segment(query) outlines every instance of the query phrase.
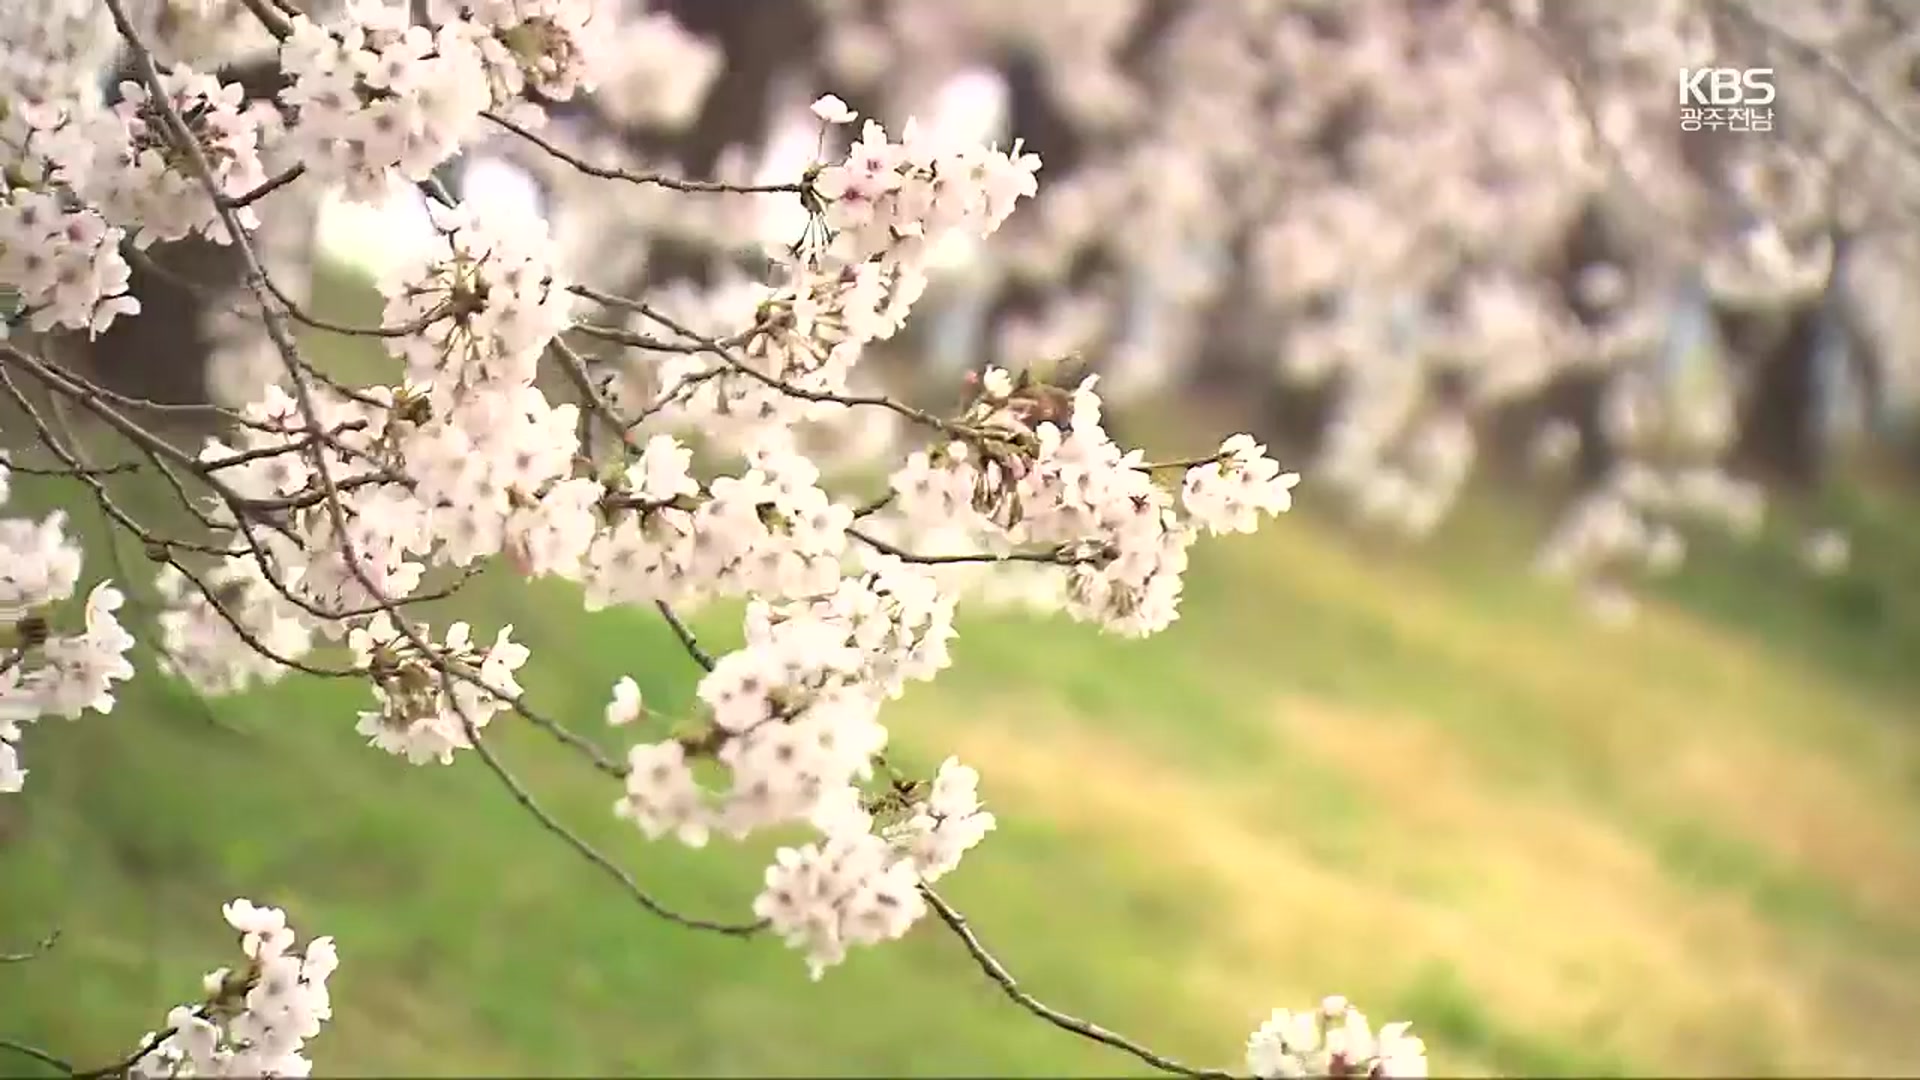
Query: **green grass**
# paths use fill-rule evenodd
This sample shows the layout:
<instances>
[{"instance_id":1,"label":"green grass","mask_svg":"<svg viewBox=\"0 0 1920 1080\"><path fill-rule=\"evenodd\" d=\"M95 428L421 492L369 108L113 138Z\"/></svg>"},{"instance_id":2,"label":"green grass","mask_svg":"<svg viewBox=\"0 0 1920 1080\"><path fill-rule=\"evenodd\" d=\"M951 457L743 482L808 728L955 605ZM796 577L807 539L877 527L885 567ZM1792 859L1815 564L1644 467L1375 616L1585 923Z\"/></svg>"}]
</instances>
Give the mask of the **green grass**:
<instances>
[{"instance_id":1,"label":"green grass","mask_svg":"<svg viewBox=\"0 0 1920 1080\"><path fill-rule=\"evenodd\" d=\"M1182 621L1157 639L1129 643L1059 622L977 612L964 622L955 669L887 714L903 760L924 770L950 751L977 765L1002 824L944 889L1033 993L1191 1061L1235 1065L1242 1038L1270 1009L1344 991L1378 1019L1409 1018L1430 1040L1437 1074L1895 1073L1920 1069L1920 713L1920 568L1907 541L1920 514L1896 500L1858 496L1833 510L1855 526L1857 570L1816 583L1791 572L1785 533L1752 547L1710 548L1623 633L1592 626L1569 595L1514 573L1536 534L1512 512L1478 499L1434 545L1414 554L1357 542L1303 512L1258 538L1208 544L1195 562ZM738 942L664 925L540 828L477 761L414 769L363 746L351 729L362 694L311 678L203 707L140 654L141 675L112 716L39 723L27 732L28 791L0 802L0 952L62 928L52 953L0 969L0 1032L93 1064L123 1053L233 950L218 904L239 894L288 908L298 928L340 938L335 1020L312 1048L321 1074L1115 1075L1132 1062L1035 1021L1003 998L933 921L809 984L801 958L772 941ZM648 612L581 613L569 588L482 578L462 609L483 634L508 621L535 650L526 680L540 706L617 747L597 723L608 686L632 673L655 708L684 711L698 672ZM540 799L677 909L721 918L745 915L771 844L690 850L644 840L609 813L617 790L543 735L498 718L501 754ZM727 609L700 620L715 648L738 636ZM22 481L25 502L53 498L45 486Z\"/></svg>"},{"instance_id":2,"label":"green grass","mask_svg":"<svg viewBox=\"0 0 1920 1080\"><path fill-rule=\"evenodd\" d=\"M979 764L1005 825L954 879L950 892L1035 992L1188 1057L1225 1062L1264 1009L1333 989L1422 1026L1443 1070L1557 1073L1911 1068L1919 1061L1905 1022L1920 999L1920 769L1904 678L1822 673L1813 643L1848 629L1786 587L1777 603L1803 607L1733 626L1662 605L1624 635L1587 626L1564 595L1513 579L1479 512L1461 528L1492 549L1414 559L1355 552L1307 516L1265 538L1217 545L1198 561L1184 620L1161 638L1128 644L1077 627L1007 616L968 620L950 678L912 694L891 715L908 760L926 765L951 748ZM87 1061L105 1060L137 1038L231 948L217 904L240 893L288 907L300 926L339 936L338 1018L314 1049L326 1073L1111 1073L1128 1063L1036 1022L1008 1004L932 923L900 945L864 952L816 986L775 942L739 943L664 926L541 830L475 761L415 770L358 744L353 690L305 678L203 710L179 687L145 673L113 715L29 730L29 791L0 805L0 923L20 943L59 925L64 940L45 958L0 970L0 1010L10 1034ZM658 707L684 707L696 672L655 619L632 613L576 614L568 589L484 580L469 602L485 629L510 620L537 649L527 684L547 709L592 729L606 686L630 671ZM501 719L504 754L539 796L679 908L737 916L753 893L767 845L692 852L642 841L608 814L614 791L544 738ZM703 628L724 645L724 611Z\"/></svg>"}]
</instances>

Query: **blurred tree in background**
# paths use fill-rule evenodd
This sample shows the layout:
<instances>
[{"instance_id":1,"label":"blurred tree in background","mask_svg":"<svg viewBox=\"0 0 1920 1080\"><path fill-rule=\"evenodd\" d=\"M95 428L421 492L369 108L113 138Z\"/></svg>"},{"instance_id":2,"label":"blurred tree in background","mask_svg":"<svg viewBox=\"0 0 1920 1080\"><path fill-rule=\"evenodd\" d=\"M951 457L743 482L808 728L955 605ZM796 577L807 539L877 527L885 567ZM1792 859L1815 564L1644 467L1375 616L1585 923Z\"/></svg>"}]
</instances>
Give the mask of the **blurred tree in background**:
<instances>
[{"instance_id":1,"label":"blurred tree in background","mask_svg":"<svg viewBox=\"0 0 1920 1080\"><path fill-rule=\"evenodd\" d=\"M1915 218L1904 191L1919 143L1911 132L1915 17L1892 3L1547 2L1105 0L1048 6L896 0L693 0L630 6L608 27L622 71L594 94L556 106L551 136L599 165L741 181L789 174L816 150L805 103L833 91L867 114L991 138L1019 137L1046 162L1046 188L992 251L953 249L923 319L893 347L895 384L950 396L960 370L1078 352L1123 396L1186 386L1220 400L1265 402L1251 421L1374 525L1421 536L1439 524L1477 463L1511 477L1566 462L1561 523L1542 550L1541 565L1608 589L1628 572L1676 565L1680 521L1702 518L1750 531L1769 492L1794 499L1861 457L1909 471L1920 382L1904 286L1913 262ZM503 132L449 167L461 191L506 190L502 162L533 178L571 260L596 286L634 288L689 313L764 271L763 245L787 238L798 208L774 198L705 201L697 210L643 189L606 186ZM156 317L104 335L94 362L170 396L257 369L259 348L154 266L136 266L137 290ZM1678 72L1700 66L1774 69L1768 131L1683 130ZM152 260L189 281L220 280L218 252L164 249ZM277 247L291 279L313 252L291 191ZM212 360L208 375L143 361L160 335ZM242 8L214 5L167 28L184 43ZM237 40L229 43L242 81L270 78Z\"/></svg>"}]
</instances>

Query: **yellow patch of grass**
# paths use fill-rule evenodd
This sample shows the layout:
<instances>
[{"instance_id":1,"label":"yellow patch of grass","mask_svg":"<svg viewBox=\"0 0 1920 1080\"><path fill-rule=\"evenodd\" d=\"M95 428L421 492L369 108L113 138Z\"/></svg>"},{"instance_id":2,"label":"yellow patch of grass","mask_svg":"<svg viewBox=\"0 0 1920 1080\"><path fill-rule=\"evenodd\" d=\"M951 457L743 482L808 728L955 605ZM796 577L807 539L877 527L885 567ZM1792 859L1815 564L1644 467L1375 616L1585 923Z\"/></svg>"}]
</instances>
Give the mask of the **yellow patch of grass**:
<instances>
[{"instance_id":1,"label":"yellow patch of grass","mask_svg":"<svg viewBox=\"0 0 1920 1080\"><path fill-rule=\"evenodd\" d=\"M1735 902L1689 894L1665 879L1654 857L1620 832L1562 805L1491 791L1466 755L1426 725L1292 701L1280 720L1306 752L1359 785L1388 821L1360 866L1332 866L1312 852L1310 820L1281 820L1245 781L1219 787L1165 768L1123 744L1072 725L1005 725L981 718L1019 712L986 710L951 728L959 754L983 767L988 799L1025 804L1060 827L1126 851L1150 852L1158 875L1175 887L1218 898L1223 913L1215 937L1176 974L1180 986L1225 1028L1251 1027L1271 1005L1305 1003L1336 989L1362 1003L1393 1000L1439 964L1451 965L1500 1032L1578 1046L1584 1032L1637 1067L1704 1071L1744 1060L1781 1069L1889 1067L1890 1032L1876 1028L1879 1043L1836 1036L1832 1003L1787 969L1788 957L1772 930ZM1474 1072L1485 1065L1440 1040L1447 1072ZM1409 880L1444 883L1440 898L1404 884ZM1913 1004L1913 991L1890 978L1880 982Z\"/></svg>"},{"instance_id":2,"label":"yellow patch of grass","mask_svg":"<svg viewBox=\"0 0 1920 1080\"><path fill-rule=\"evenodd\" d=\"M1633 832L1565 801L1505 794L1436 729L1405 717L1330 708L1316 701L1289 701L1278 710L1294 746L1353 779L1386 818L1379 831L1379 858L1387 864L1439 858L1454 864L1457 887L1450 894L1473 943L1507 952L1509 963L1487 966L1456 956L1463 969L1481 976L1499 1015L1569 1033L1595 1018L1634 1010L1645 1014L1623 1028L1621 1051L1677 1069L1710 1068L1740 1059L1742 1039L1763 1038L1778 1044L1772 1051L1801 1068L1835 1067L1828 1054L1865 1049L1834 1037L1833 1026L1848 1019L1824 991L1797 975L1809 952L1734 896L1699 896L1669 880L1654 852ZM1898 967L1869 956L1841 957L1822 942L1825 960L1920 1006L1912 985L1901 988ZM1896 1025L1879 1029L1880 1045L1858 1059L1861 1068L1886 1067L1886 1054L1902 1052ZM1778 749L1750 740L1756 769L1764 756L1773 776L1797 776ZM1854 822L1857 845L1885 848L1895 842L1883 823ZM1675 792L1675 805L1688 803L1687 793Z\"/></svg>"},{"instance_id":3,"label":"yellow patch of grass","mask_svg":"<svg viewBox=\"0 0 1920 1080\"><path fill-rule=\"evenodd\" d=\"M1660 772L1674 802L1683 803L1722 830L1749 840L1789 867L1821 878L1855 897L1866 911L1888 921L1909 921L1920 908L1920 837L1889 818L1889 803L1831 761L1762 740L1751 734L1730 732L1711 738L1675 739Z\"/></svg>"},{"instance_id":4,"label":"yellow patch of grass","mask_svg":"<svg viewBox=\"0 0 1920 1080\"><path fill-rule=\"evenodd\" d=\"M1631 630L1542 633L1479 616L1459 603L1431 573L1399 567L1370 568L1308 529L1288 537L1286 555L1270 564L1286 568L1289 587L1372 610L1424 650L1475 668L1541 702L1540 715L1554 717L1569 748L1619 779L1624 796L1648 808L1684 807L1790 866L1857 895L1883 916L1908 919L1920 903L1920 814L1907 792L1916 747L1896 719L1857 705L1831 687L1783 673L1734 634L1660 605L1650 605ZM1663 657L1685 680L1647 678L1651 657ZM1447 739L1459 746L1473 734L1451 724ZM1409 716L1411 723L1445 724L1440 717Z\"/></svg>"}]
</instances>

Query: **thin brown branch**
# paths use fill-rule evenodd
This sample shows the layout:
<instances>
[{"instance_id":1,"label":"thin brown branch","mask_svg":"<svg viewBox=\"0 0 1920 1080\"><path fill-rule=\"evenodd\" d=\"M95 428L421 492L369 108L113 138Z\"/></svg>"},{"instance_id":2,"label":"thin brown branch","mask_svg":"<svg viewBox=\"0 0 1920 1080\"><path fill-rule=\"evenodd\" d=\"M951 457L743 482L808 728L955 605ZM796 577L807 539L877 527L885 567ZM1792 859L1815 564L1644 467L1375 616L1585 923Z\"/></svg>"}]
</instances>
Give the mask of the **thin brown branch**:
<instances>
[{"instance_id":1,"label":"thin brown branch","mask_svg":"<svg viewBox=\"0 0 1920 1080\"><path fill-rule=\"evenodd\" d=\"M692 631L665 600L656 600L656 607L686 651L702 669L710 672L714 669L716 662L712 655L703 648Z\"/></svg>"},{"instance_id":2,"label":"thin brown branch","mask_svg":"<svg viewBox=\"0 0 1920 1080\"><path fill-rule=\"evenodd\" d=\"M1103 545L1089 545L1063 544L1043 550L1019 550L1007 552L972 552L934 555L920 554L900 547L856 528L848 528L847 534L878 551L907 563L927 565L1023 563L1069 566L1084 563L1094 563L1110 559L1113 554ZM1075 552L1075 547L1088 547L1086 552Z\"/></svg>"},{"instance_id":3,"label":"thin brown branch","mask_svg":"<svg viewBox=\"0 0 1920 1080\"><path fill-rule=\"evenodd\" d=\"M250 206L299 179L306 171L305 163L297 163L253 189L240 195L222 198L222 205L229 209L240 209Z\"/></svg>"},{"instance_id":4,"label":"thin brown branch","mask_svg":"<svg viewBox=\"0 0 1920 1080\"><path fill-rule=\"evenodd\" d=\"M1124 1052L1163 1072L1204 1080L1233 1080L1234 1074L1219 1070L1197 1068L1160 1054L1126 1037L1086 1020L1067 1014L1044 1003L1022 988L1005 966L985 947L962 914L929 886L922 885L920 891L935 914L961 942L977 965L1009 998L1026 1011L1061 1029Z\"/></svg>"},{"instance_id":5,"label":"thin brown branch","mask_svg":"<svg viewBox=\"0 0 1920 1080\"><path fill-rule=\"evenodd\" d=\"M123 462L105 466L83 466L78 468L70 466L49 467L23 465L11 460L8 452L0 451L0 466L18 475L52 477L76 477L82 475L105 476L136 472L141 468L140 462Z\"/></svg>"},{"instance_id":6,"label":"thin brown branch","mask_svg":"<svg viewBox=\"0 0 1920 1080\"><path fill-rule=\"evenodd\" d=\"M640 334L622 328L588 323L575 323L570 330L584 336L646 351L669 353L693 354L705 351L705 347L698 344L670 342Z\"/></svg>"},{"instance_id":7,"label":"thin brown branch","mask_svg":"<svg viewBox=\"0 0 1920 1080\"><path fill-rule=\"evenodd\" d=\"M808 189L799 183L772 185L740 185L711 181L676 179L663 174L638 172L594 164L564 149L521 125L490 111L482 114L488 121L521 138L560 161L591 177L666 188L677 191L691 193L760 194L801 193Z\"/></svg>"},{"instance_id":8,"label":"thin brown branch","mask_svg":"<svg viewBox=\"0 0 1920 1080\"><path fill-rule=\"evenodd\" d=\"M73 1064L33 1045L9 1038L0 1037L0 1049L8 1050L34 1059L57 1070L64 1075L76 1076Z\"/></svg>"},{"instance_id":9,"label":"thin brown branch","mask_svg":"<svg viewBox=\"0 0 1920 1080\"><path fill-rule=\"evenodd\" d=\"M32 960L53 949L61 938L61 930L55 928L28 950L15 953L0 953L0 964L20 963Z\"/></svg>"},{"instance_id":10,"label":"thin brown branch","mask_svg":"<svg viewBox=\"0 0 1920 1080\"><path fill-rule=\"evenodd\" d=\"M170 1027L154 1033L142 1042L140 1046L128 1056L108 1065L90 1070L75 1072L69 1071L74 1080L104 1080L129 1076L133 1067L176 1033L177 1029Z\"/></svg>"},{"instance_id":11,"label":"thin brown branch","mask_svg":"<svg viewBox=\"0 0 1920 1080\"><path fill-rule=\"evenodd\" d=\"M602 418L614 432L623 435L634 427L636 422L629 421L621 416L594 383L583 358L562 340L556 336L551 342L549 351L560 359L562 369L576 389L584 398L591 413Z\"/></svg>"},{"instance_id":12,"label":"thin brown branch","mask_svg":"<svg viewBox=\"0 0 1920 1080\"><path fill-rule=\"evenodd\" d=\"M767 926L765 920L748 923L723 922L685 915L669 907L644 890L633 876L547 811L517 779L484 741L480 732L462 711L461 719L472 747L488 769L512 796L541 826L615 881L638 903L650 913L685 928L716 933L735 938L746 938L757 934ZM448 700L455 700L449 691Z\"/></svg>"},{"instance_id":13,"label":"thin brown branch","mask_svg":"<svg viewBox=\"0 0 1920 1080\"><path fill-rule=\"evenodd\" d=\"M265 0L241 0L244 5L263 25L268 32L277 40L284 40L292 33L292 23L287 13L278 9Z\"/></svg>"},{"instance_id":14,"label":"thin brown branch","mask_svg":"<svg viewBox=\"0 0 1920 1080\"><path fill-rule=\"evenodd\" d=\"M804 401L830 403L851 407L873 407L884 408L918 424L961 438L970 437L975 433L963 426L883 395L861 395L839 394L800 388L759 370L735 354L727 342L694 332L670 317L648 306L637 304L635 308L640 314L688 340L699 344L702 351L725 362L730 368L787 396Z\"/></svg>"},{"instance_id":15,"label":"thin brown branch","mask_svg":"<svg viewBox=\"0 0 1920 1080\"><path fill-rule=\"evenodd\" d=\"M0 368L0 388L27 420L40 444L62 462L71 477L89 489L100 508L125 530L139 538L152 550L165 550L175 547L211 554L227 554L221 549L191 542L162 537L143 525L113 499L99 476L93 474L53 430L39 410L14 381L5 368Z\"/></svg>"}]
</instances>

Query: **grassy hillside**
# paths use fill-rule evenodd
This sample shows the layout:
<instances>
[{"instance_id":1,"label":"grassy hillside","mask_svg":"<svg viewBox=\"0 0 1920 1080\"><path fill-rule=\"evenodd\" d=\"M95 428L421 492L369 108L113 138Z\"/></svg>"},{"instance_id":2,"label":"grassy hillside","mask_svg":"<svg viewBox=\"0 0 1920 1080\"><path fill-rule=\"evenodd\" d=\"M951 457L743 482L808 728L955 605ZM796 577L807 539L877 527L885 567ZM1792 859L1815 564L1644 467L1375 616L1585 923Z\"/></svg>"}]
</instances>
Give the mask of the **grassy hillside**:
<instances>
[{"instance_id":1,"label":"grassy hillside","mask_svg":"<svg viewBox=\"0 0 1920 1080\"><path fill-rule=\"evenodd\" d=\"M1475 504L1430 547L1411 553L1358 541L1314 519L1309 506L1260 537L1206 545L1195 562L1182 622L1148 643L1107 639L1084 627L977 612L963 622L954 671L888 713L902 761L925 768L952 751L977 766L1002 826L943 888L1034 994L1191 1061L1237 1066L1241 1041L1270 1008L1344 991L1377 1017L1414 1019L1442 1074L1913 1072L1920 1064L1920 594L1913 507L1858 495L1831 508L1853 527L1860 570L1817 582L1798 572L1785 536L1757 546L1707 547L1625 633L1591 625L1570 596L1515 573L1537 532L1518 510ZM27 733L28 791L0 801L0 953L62 928L60 946L35 962L0 966L0 1032L93 1064L122 1055L233 948L217 907L237 894L288 908L298 928L340 938L335 1021L312 1049L322 1075L672 1074L1119 1075L1133 1063L1039 1023L1008 1003L934 922L809 984L801 958L774 943L702 936L661 923L544 831L476 760L417 770L362 745L351 729L364 693L306 677L245 697L202 704L140 656L141 675L112 716L39 724ZM654 708L682 713L698 673L657 619L642 611L583 615L569 588L481 578L459 609L483 636L508 621L535 650L525 681L545 710L595 734L609 684L633 673ZM500 717L502 755L536 795L676 908L727 919L745 916L771 844L692 851L644 840L609 813L617 790L544 737ZM713 610L699 628L716 650L738 638L732 611ZM57 490L21 479L23 503L52 506Z\"/></svg>"},{"instance_id":2,"label":"grassy hillside","mask_svg":"<svg viewBox=\"0 0 1920 1080\"><path fill-rule=\"evenodd\" d=\"M1193 571L1186 618L1161 639L1129 644L1063 624L978 616L965 623L955 672L892 711L895 735L922 764L951 749L978 763L1003 826L953 880L949 893L1034 992L1185 1057L1226 1064L1265 1009L1340 989L1379 1015L1416 1019L1445 1073L1902 1071L1920 1065L1920 751L1914 675L1888 658L1912 645L1913 590L1857 575L1819 588L1765 578L1766 548L1697 572L1625 634L1590 627L1566 598L1511 574L1523 536L1480 510L1419 560L1355 545L1304 516L1260 538L1210 547ZM1038 1023L1006 1003L935 924L808 984L800 959L772 943L708 938L660 924L542 831L476 762L413 770L358 743L352 690L305 679L204 709L176 686L146 675L113 716L39 725L28 734L29 790L0 805L0 943L23 943L58 925L66 936L49 956L0 969L4 1032L92 1063L124 1051L231 948L217 905L238 893L288 907L300 927L341 938L336 1021L314 1048L323 1073L1115 1074L1130 1063ZM536 649L528 685L550 709L591 729L609 682L632 671L657 705L685 704L696 672L656 621L640 614L579 615L565 588L481 583L481 628L510 620ZM675 905L725 917L745 910L767 849L688 851L643 841L610 817L613 789L503 717L507 757L532 788ZM1877 622L1858 615L1858 595L1876 596ZM724 646L723 611L703 629Z\"/></svg>"}]
</instances>

